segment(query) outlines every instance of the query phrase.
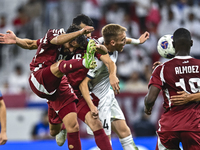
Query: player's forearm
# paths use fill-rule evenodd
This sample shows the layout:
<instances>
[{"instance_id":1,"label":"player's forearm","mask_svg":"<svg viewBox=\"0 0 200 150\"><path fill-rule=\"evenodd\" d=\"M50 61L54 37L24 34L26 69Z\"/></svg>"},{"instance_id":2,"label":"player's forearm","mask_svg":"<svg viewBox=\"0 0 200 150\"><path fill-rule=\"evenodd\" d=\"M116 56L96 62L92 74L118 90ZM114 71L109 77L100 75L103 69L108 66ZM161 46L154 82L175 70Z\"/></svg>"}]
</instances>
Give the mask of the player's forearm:
<instances>
[{"instance_id":1,"label":"player's forearm","mask_svg":"<svg viewBox=\"0 0 200 150\"><path fill-rule=\"evenodd\" d=\"M23 39L16 37L16 45L17 45L24 49L28 49L32 50L33 49L37 49L38 48L37 44L37 40Z\"/></svg>"},{"instance_id":2,"label":"player's forearm","mask_svg":"<svg viewBox=\"0 0 200 150\"><path fill-rule=\"evenodd\" d=\"M107 54L108 52L107 48L103 45L99 44L97 44L96 47L97 52L98 52L103 55Z\"/></svg>"},{"instance_id":3,"label":"player's forearm","mask_svg":"<svg viewBox=\"0 0 200 150\"><path fill-rule=\"evenodd\" d=\"M114 76L116 76L117 70L116 64L112 61L110 61L107 66L109 74L109 77Z\"/></svg>"},{"instance_id":4,"label":"player's forearm","mask_svg":"<svg viewBox=\"0 0 200 150\"><path fill-rule=\"evenodd\" d=\"M89 108L91 108L93 105L94 107L94 105L90 97L88 86L87 82L85 82L83 81L79 86L80 92L81 90L82 95L84 98Z\"/></svg>"},{"instance_id":5,"label":"player's forearm","mask_svg":"<svg viewBox=\"0 0 200 150\"><path fill-rule=\"evenodd\" d=\"M140 44L140 40L139 39L127 38L126 39L126 44Z\"/></svg>"},{"instance_id":6,"label":"player's forearm","mask_svg":"<svg viewBox=\"0 0 200 150\"><path fill-rule=\"evenodd\" d=\"M80 29L79 31L74 32L65 34L62 34L56 37L51 40L51 44L58 45L62 45L68 42L69 42L79 36L83 34L82 33Z\"/></svg>"},{"instance_id":7,"label":"player's forearm","mask_svg":"<svg viewBox=\"0 0 200 150\"><path fill-rule=\"evenodd\" d=\"M1 100L0 103L0 117L1 129L1 133L6 133L6 108L5 104L3 100Z\"/></svg>"},{"instance_id":8,"label":"player's forearm","mask_svg":"<svg viewBox=\"0 0 200 150\"><path fill-rule=\"evenodd\" d=\"M193 93L195 94L190 94L188 95L188 99L191 101L200 101L200 93Z\"/></svg>"}]
</instances>

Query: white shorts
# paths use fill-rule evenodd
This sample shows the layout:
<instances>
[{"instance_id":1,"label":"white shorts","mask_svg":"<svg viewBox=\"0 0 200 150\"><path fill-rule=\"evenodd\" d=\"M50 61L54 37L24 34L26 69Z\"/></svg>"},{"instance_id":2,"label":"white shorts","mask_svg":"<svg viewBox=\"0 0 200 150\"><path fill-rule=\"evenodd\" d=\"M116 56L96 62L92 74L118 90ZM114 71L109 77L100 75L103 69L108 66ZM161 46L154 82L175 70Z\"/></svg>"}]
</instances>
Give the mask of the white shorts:
<instances>
[{"instance_id":1,"label":"white shorts","mask_svg":"<svg viewBox=\"0 0 200 150\"><path fill-rule=\"evenodd\" d=\"M125 120L125 119L124 115L115 97L114 93L112 89L110 89L108 93L103 97L105 98L100 99L98 107L99 113L99 117L102 123L104 130L106 134L107 135L111 135L111 122L117 119L118 120ZM93 135L93 133L89 127L87 125L87 133Z\"/></svg>"}]
</instances>

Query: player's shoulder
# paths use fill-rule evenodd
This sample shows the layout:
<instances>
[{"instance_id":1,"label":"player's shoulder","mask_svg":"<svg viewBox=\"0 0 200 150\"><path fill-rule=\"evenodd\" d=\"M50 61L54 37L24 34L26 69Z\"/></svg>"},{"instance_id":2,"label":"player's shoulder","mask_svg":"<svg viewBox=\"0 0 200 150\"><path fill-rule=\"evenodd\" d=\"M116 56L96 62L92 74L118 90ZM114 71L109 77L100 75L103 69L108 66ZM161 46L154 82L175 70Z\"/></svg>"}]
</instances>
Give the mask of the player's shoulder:
<instances>
[{"instance_id":1,"label":"player's shoulder","mask_svg":"<svg viewBox=\"0 0 200 150\"><path fill-rule=\"evenodd\" d=\"M103 37L93 36L88 39L93 39L96 43L97 44L102 44L104 42Z\"/></svg>"},{"instance_id":2,"label":"player's shoulder","mask_svg":"<svg viewBox=\"0 0 200 150\"><path fill-rule=\"evenodd\" d=\"M64 28L59 28L61 29L50 29L46 32L48 33L55 34L59 35L65 33Z\"/></svg>"}]
</instances>

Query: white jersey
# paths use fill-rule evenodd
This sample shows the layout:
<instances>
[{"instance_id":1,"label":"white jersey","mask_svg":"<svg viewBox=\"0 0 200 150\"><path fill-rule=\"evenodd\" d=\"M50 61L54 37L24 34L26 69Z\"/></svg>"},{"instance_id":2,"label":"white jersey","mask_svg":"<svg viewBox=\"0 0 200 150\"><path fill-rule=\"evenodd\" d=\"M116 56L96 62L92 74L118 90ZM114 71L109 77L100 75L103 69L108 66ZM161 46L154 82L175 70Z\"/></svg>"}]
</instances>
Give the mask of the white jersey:
<instances>
[{"instance_id":1,"label":"white jersey","mask_svg":"<svg viewBox=\"0 0 200 150\"><path fill-rule=\"evenodd\" d=\"M91 86L92 90L91 92L95 94L100 100L108 93L110 88L111 88L109 77L109 73L107 68L105 64L101 61L96 60L97 62L97 67L94 69L89 70L87 76L92 79L90 83L90 88ZM118 56L118 51L114 51L113 53L109 53L111 60L116 63ZM101 39L102 38L97 39L102 42Z\"/></svg>"}]
</instances>

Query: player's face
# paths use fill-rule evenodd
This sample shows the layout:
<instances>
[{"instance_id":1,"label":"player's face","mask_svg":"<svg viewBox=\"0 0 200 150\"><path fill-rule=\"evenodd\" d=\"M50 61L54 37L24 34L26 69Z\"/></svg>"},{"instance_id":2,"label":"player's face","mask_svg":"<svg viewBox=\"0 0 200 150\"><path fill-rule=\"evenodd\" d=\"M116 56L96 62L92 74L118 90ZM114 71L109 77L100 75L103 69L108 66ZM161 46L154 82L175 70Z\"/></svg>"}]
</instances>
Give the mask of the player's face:
<instances>
[{"instance_id":1,"label":"player's face","mask_svg":"<svg viewBox=\"0 0 200 150\"><path fill-rule=\"evenodd\" d=\"M81 24L79 25L81 28L81 29L85 27L86 25L87 27L87 25L81 22ZM88 38L91 37L91 33L84 35Z\"/></svg>"},{"instance_id":2,"label":"player's face","mask_svg":"<svg viewBox=\"0 0 200 150\"><path fill-rule=\"evenodd\" d=\"M114 46L116 51L121 52L123 51L124 46L126 43L126 33L125 30L122 34L118 35L117 40L116 38L115 45Z\"/></svg>"},{"instance_id":3,"label":"player's face","mask_svg":"<svg viewBox=\"0 0 200 150\"><path fill-rule=\"evenodd\" d=\"M71 53L75 51L79 46L79 45L74 39L73 41L65 43L64 46L64 52L67 52Z\"/></svg>"}]
</instances>

